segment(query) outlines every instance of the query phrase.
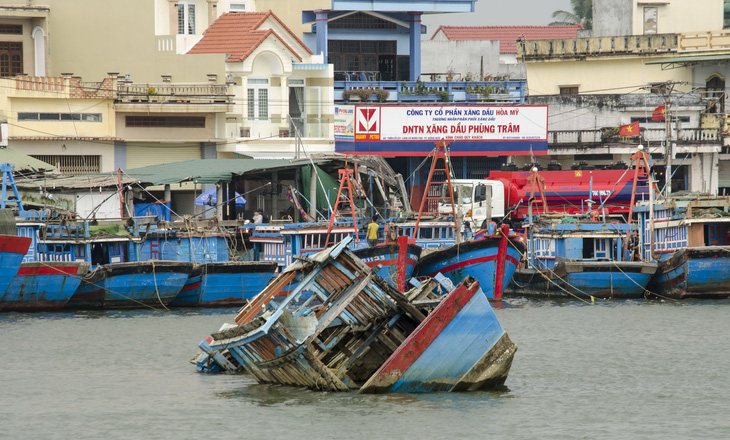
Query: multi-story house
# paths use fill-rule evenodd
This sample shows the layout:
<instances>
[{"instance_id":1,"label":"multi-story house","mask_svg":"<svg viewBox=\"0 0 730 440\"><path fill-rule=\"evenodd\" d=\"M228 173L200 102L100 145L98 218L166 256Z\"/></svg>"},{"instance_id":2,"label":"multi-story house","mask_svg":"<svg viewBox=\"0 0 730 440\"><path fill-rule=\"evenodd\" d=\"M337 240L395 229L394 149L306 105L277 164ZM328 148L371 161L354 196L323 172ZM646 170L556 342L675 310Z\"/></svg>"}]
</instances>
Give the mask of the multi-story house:
<instances>
[{"instance_id":1,"label":"multi-story house","mask_svg":"<svg viewBox=\"0 0 730 440\"><path fill-rule=\"evenodd\" d=\"M644 2L636 0L595 0L594 5L594 27L591 35L577 38L521 42L519 55L527 67L528 103L550 105L548 157L541 160L560 162L564 167L580 161L599 166L616 161L627 162L639 142L647 147L654 165L671 191L687 190L717 194L730 187L730 157L725 155L723 135L727 66L726 60L730 55L730 35L723 30L730 23L724 19L727 0L704 0L700 2ZM621 139L618 135L618 126L639 122L640 136ZM666 118L658 114L664 106Z\"/></svg>"}]
</instances>

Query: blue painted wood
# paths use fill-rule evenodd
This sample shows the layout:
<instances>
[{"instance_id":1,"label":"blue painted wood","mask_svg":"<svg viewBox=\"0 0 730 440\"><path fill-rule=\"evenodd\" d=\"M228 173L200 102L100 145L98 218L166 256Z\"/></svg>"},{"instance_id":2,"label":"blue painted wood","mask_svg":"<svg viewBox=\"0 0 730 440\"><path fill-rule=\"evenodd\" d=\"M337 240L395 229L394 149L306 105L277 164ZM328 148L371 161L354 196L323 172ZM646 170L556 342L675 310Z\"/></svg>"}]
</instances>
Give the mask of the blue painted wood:
<instances>
[{"instance_id":1,"label":"blue painted wood","mask_svg":"<svg viewBox=\"0 0 730 440\"><path fill-rule=\"evenodd\" d=\"M467 276L471 276L479 282L488 298L495 298L494 290L495 284L499 238L489 237L462 243L432 252L421 258L416 268L418 276L433 276L440 272L455 284L459 283ZM524 244L514 241L507 248L505 267L503 278L503 286L507 286L510 282L517 267L524 251Z\"/></svg>"}]
</instances>

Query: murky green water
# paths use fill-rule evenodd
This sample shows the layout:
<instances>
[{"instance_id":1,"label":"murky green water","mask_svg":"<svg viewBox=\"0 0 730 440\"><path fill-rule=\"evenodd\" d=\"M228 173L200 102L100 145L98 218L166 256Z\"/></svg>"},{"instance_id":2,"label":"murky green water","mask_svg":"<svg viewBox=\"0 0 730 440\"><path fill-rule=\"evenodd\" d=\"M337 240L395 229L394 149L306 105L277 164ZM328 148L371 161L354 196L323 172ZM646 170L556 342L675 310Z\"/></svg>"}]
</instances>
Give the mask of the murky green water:
<instances>
[{"instance_id":1,"label":"murky green water","mask_svg":"<svg viewBox=\"0 0 730 440\"><path fill-rule=\"evenodd\" d=\"M504 390L468 394L380 395L335 394L256 384L246 376L200 376L188 362L197 351L197 343L225 321L233 321L234 310L109 312L105 313L0 314L0 397L0 438L21 439L228 439L418 439L505 438L513 439L730 438L730 337L730 302L609 302L587 305L577 302L548 302L513 299L496 313L519 348Z\"/></svg>"}]
</instances>

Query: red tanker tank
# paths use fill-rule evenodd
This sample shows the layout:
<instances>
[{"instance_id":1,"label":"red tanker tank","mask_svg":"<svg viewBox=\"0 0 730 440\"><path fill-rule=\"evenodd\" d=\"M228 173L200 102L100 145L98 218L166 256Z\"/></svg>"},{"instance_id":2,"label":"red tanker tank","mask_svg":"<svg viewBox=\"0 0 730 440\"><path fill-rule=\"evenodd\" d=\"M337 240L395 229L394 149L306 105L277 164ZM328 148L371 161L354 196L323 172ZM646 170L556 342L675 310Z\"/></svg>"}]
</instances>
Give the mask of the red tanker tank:
<instances>
[{"instance_id":1,"label":"red tanker tank","mask_svg":"<svg viewBox=\"0 0 730 440\"><path fill-rule=\"evenodd\" d=\"M587 212L589 205L586 201L593 200L594 209L602 204L606 214L617 213L625 214L629 212L635 169L631 169L538 171L538 175L544 182L544 195L550 211L573 213ZM531 171L490 171L489 179L504 182L506 210L517 207L511 216L519 218L527 216L528 201L533 190L530 179ZM648 199L648 179L646 173L640 167L636 195L636 200ZM533 214L542 212L542 202L533 203ZM535 185L534 190L536 199L540 199L539 188Z\"/></svg>"}]
</instances>

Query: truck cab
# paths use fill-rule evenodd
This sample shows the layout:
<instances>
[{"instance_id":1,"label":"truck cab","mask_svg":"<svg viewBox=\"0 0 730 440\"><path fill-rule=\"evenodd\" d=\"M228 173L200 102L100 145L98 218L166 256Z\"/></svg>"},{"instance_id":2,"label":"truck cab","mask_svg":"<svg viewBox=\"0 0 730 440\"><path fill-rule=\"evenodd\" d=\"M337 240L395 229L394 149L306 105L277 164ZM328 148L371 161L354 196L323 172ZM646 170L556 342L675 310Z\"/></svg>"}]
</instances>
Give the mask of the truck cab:
<instances>
[{"instance_id":1,"label":"truck cab","mask_svg":"<svg viewBox=\"0 0 730 440\"><path fill-rule=\"evenodd\" d=\"M505 194L503 182L497 180L477 179L452 179L453 199L456 206L454 211L462 214L464 221L470 223L475 230L484 227L491 221L501 221L505 214ZM439 202L438 212L449 213L453 210L448 201ZM445 183L442 188L442 197L448 197L448 188Z\"/></svg>"}]
</instances>

